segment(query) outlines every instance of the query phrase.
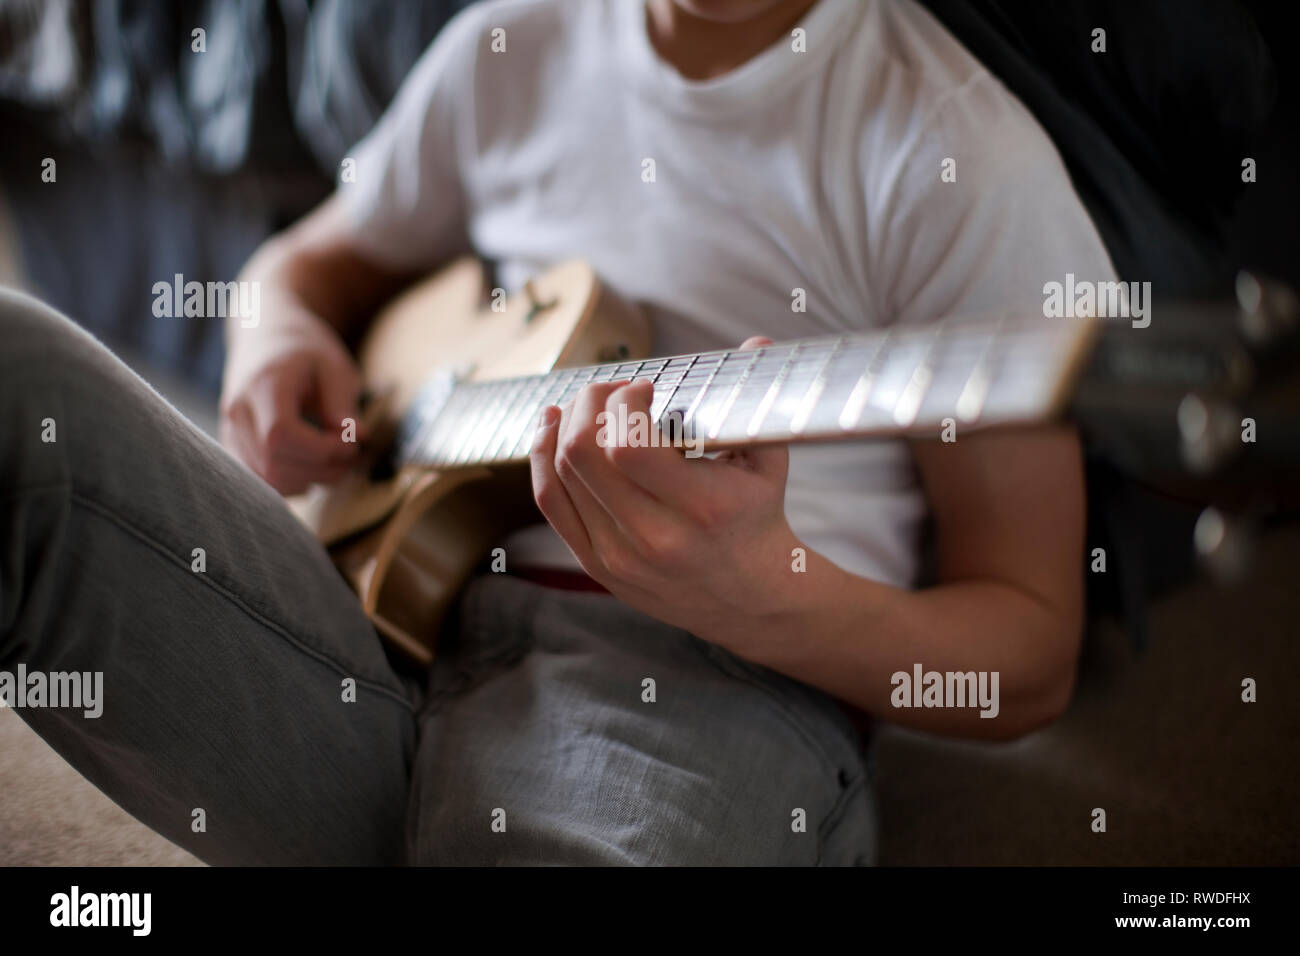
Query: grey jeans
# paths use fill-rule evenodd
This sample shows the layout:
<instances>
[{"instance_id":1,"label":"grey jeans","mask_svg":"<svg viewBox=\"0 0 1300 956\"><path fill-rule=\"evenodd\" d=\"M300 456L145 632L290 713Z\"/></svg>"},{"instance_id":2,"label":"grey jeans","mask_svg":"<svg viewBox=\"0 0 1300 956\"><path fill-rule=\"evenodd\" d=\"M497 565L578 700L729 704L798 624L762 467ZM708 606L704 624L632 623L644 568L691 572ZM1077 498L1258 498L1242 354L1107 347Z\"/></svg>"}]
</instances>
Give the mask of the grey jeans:
<instances>
[{"instance_id":1,"label":"grey jeans","mask_svg":"<svg viewBox=\"0 0 1300 956\"><path fill-rule=\"evenodd\" d=\"M553 590L509 575L484 575L470 583L426 680L402 675L391 667L375 632L325 554L274 493L181 416L91 337L33 299L0 291L0 672L103 672L103 712L97 719L70 708L21 707L18 714L85 776L138 819L208 862L223 864L861 864L874 862L875 807L868 762L849 721L827 696L631 610L609 596Z\"/></svg>"}]
</instances>

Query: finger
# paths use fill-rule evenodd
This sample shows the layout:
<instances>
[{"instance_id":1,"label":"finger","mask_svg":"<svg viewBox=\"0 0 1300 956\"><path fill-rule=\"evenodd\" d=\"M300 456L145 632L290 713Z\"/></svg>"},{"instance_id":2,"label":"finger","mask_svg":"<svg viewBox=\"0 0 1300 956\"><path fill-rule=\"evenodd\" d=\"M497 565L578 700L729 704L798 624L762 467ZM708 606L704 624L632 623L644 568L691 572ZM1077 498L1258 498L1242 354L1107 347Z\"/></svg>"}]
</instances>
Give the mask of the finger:
<instances>
[{"instance_id":1,"label":"finger","mask_svg":"<svg viewBox=\"0 0 1300 956\"><path fill-rule=\"evenodd\" d=\"M583 567L590 573L595 565L593 547L584 524L555 469L555 460L561 415L560 409L554 405L542 408L529 456L534 498L543 515L574 553Z\"/></svg>"},{"instance_id":2,"label":"finger","mask_svg":"<svg viewBox=\"0 0 1300 956\"><path fill-rule=\"evenodd\" d=\"M333 462L350 460L357 455L358 444L344 441L341 430L322 430L311 427L301 416L302 397L296 384L289 377L281 376L275 380L252 389L248 398L255 440L269 458L301 464L322 465Z\"/></svg>"},{"instance_id":3,"label":"finger","mask_svg":"<svg viewBox=\"0 0 1300 956\"><path fill-rule=\"evenodd\" d=\"M674 518L668 508L645 488L632 480L626 472L626 456L641 457L648 451L680 458L673 449L647 447L655 434L649 412L649 397L654 391L650 382L639 385L616 385L605 398L605 406L595 409L601 397L593 393L588 401L581 394L573 412L571 429L567 434L572 440L581 442L583 447L566 446L572 456L578 476L600 505L633 540L639 537L638 531L653 522L664 523ZM638 406L627 406L626 399L629 395L643 398ZM586 427L582 424L588 415L592 424Z\"/></svg>"},{"instance_id":4,"label":"finger","mask_svg":"<svg viewBox=\"0 0 1300 956\"><path fill-rule=\"evenodd\" d=\"M580 471L591 471L593 459L603 458L603 451L597 445L598 426L595 420L609 394L622 382L588 386L581 391L573 403L562 409L557 438L555 470L586 529L596 556L600 560L611 548L623 546L623 535L614 518L596 497L583 479Z\"/></svg>"},{"instance_id":5,"label":"finger","mask_svg":"<svg viewBox=\"0 0 1300 956\"><path fill-rule=\"evenodd\" d=\"M320 474L320 470L289 462L279 462L273 459L255 442L246 407L241 404L232 408L228 425L223 423L223 438L234 454L251 472L264 481L282 495L292 495L302 493L315 481L326 481L331 479Z\"/></svg>"},{"instance_id":6,"label":"finger","mask_svg":"<svg viewBox=\"0 0 1300 956\"><path fill-rule=\"evenodd\" d=\"M257 474L283 494L295 494L314 483L330 483L338 480L356 465L352 462L314 463L299 462L295 459L275 456L257 442L251 420L251 413L246 403L240 402L232 408L227 422L222 423L223 439L239 459Z\"/></svg>"},{"instance_id":7,"label":"finger","mask_svg":"<svg viewBox=\"0 0 1300 956\"><path fill-rule=\"evenodd\" d=\"M361 442L366 438L359 402L362 386L360 375L350 361L331 361L323 359L316 364L313 371L316 401L326 428L341 431L345 420L350 419L354 422L354 433L356 441Z\"/></svg>"},{"instance_id":8,"label":"finger","mask_svg":"<svg viewBox=\"0 0 1300 956\"><path fill-rule=\"evenodd\" d=\"M751 446L725 452L710 464L716 465L720 464L740 467L773 481L785 481L788 476L789 462L789 446L783 443Z\"/></svg>"},{"instance_id":9,"label":"finger","mask_svg":"<svg viewBox=\"0 0 1300 956\"><path fill-rule=\"evenodd\" d=\"M672 510L702 493L703 476L662 431L656 423L651 423L647 442L613 444L606 448L606 458L622 476L655 500ZM606 404L607 421L618 421L620 413L626 421L637 421L633 416L643 416L649 422L653 395L653 384L645 381L633 383L610 394Z\"/></svg>"}]
</instances>

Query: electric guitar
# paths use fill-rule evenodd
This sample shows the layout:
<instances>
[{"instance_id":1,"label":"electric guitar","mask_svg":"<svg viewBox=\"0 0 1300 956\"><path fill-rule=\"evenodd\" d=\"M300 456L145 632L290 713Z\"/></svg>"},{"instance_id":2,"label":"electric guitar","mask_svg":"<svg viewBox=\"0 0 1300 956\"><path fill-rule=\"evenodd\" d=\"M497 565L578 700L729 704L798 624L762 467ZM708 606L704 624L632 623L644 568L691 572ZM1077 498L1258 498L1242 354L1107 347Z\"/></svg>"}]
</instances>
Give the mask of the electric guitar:
<instances>
[{"instance_id":1,"label":"electric guitar","mask_svg":"<svg viewBox=\"0 0 1300 956\"><path fill-rule=\"evenodd\" d=\"M1288 290L1243 277L1238 304L1156 310L1150 328L1132 328L1125 319L1047 318L1041 313L954 318L918 326L808 339L762 347L648 359L649 327L641 312L610 293L584 262L567 262L537 277L518 295L485 303L484 273L477 260L461 260L395 299L374 321L357 354L369 397L363 414L374 435L359 467L341 481L290 500L291 509L325 545L383 638L417 664L431 663L440 622L457 594L492 547L514 528L540 520L531 496L526 461L539 411L546 404L564 405L589 383L641 378L654 381L653 418L679 425L705 452L765 442L814 442L907 436L934 438L1051 420L1067 413L1108 442L1116 460L1148 470L1209 470L1240 448L1237 403L1253 390L1272 355L1294 349L1298 309Z\"/></svg>"}]
</instances>

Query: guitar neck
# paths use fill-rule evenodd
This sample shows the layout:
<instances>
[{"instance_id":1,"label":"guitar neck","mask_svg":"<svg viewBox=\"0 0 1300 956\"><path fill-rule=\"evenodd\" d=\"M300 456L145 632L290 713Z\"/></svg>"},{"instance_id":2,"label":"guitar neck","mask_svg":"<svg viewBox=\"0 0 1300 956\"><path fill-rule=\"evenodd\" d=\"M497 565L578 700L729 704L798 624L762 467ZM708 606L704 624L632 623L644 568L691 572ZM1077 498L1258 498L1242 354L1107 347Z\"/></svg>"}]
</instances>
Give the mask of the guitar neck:
<instances>
[{"instance_id":1,"label":"guitar neck","mask_svg":"<svg viewBox=\"0 0 1300 956\"><path fill-rule=\"evenodd\" d=\"M1049 320L1037 312L803 340L748 350L727 350L558 370L548 374L500 380L456 382L447 372L433 377L404 417L398 439L398 461L446 468L509 463L526 459L540 410L547 405L565 405L587 384L646 378L655 384L651 415L665 430L707 451L756 444L930 435L937 438L950 420L960 429L1042 421L1060 414L1097 328L1095 319Z\"/></svg>"}]
</instances>

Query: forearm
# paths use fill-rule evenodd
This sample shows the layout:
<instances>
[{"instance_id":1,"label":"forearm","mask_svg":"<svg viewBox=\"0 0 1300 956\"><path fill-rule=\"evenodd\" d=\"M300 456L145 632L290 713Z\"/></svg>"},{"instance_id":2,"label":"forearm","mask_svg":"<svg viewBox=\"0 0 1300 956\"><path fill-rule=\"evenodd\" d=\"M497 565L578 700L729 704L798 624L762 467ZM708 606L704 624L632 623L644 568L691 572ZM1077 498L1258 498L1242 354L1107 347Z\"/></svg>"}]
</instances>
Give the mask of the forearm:
<instances>
[{"instance_id":1,"label":"forearm","mask_svg":"<svg viewBox=\"0 0 1300 956\"><path fill-rule=\"evenodd\" d=\"M946 735L992 739L1015 738L1053 719L1063 710L1072 688L1081 625L1073 609L1059 609L1010 584L993 579L960 581L916 591L891 587L851 574L810 551L805 573L787 572L791 578L775 605L766 606L760 617L712 638L740 655L816 687L894 723ZM923 672L997 674L998 708L996 717L980 717L981 708L968 701L966 707L895 707L890 700L900 686L891 679L899 672L907 675L907 701L912 701L911 683L917 664Z\"/></svg>"},{"instance_id":2,"label":"forearm","mask_svg":"<svg viewBox=\"0 0 1300 956\"><path fill-rule=\"evenodd\" d=\"M331 199L286 231L266 239L241 270L239 280L259 283L264 314L271 323L308 315L327 323L346 340L353 338L377 308L410 280L408 275L389 272L363 257L348 244L343 209ZM227 321L227 338L248 325L233 317Z\"/></svg>"},{"instance_id":3,"label":"forearm","mask_svg":"<svg viewBox=\"0 0 1300 956\"><path fill-rule=\"evenodd\" d=\"M744 657L803 681L892 721L949 735L1007 739L1021 735L1059 715L1070 695L1081 628L1082 602L1083 490L1078 439L1069 428L1046 426L973 435L953 445L935 443L913 451L933 520L938 586L920 592L896 588L853 575L802 545L784 513L790 452L782 446L755 447L690 461L673 449L645 443L602 444L599 413L650 415L653 387L644 382L589 385L565 411L548 410L539 424L530 455L535 500L589 574L627 604ZM924 674L952 674L951 697L990 697L996 673L998 707L945 706L922 694L920 707L893 707L897 673L911 678L918 665ZM761 347L765 339L749 339L747 347ZM806 563L793 563L802 548Z\"/></svg>"}]
</instances>

